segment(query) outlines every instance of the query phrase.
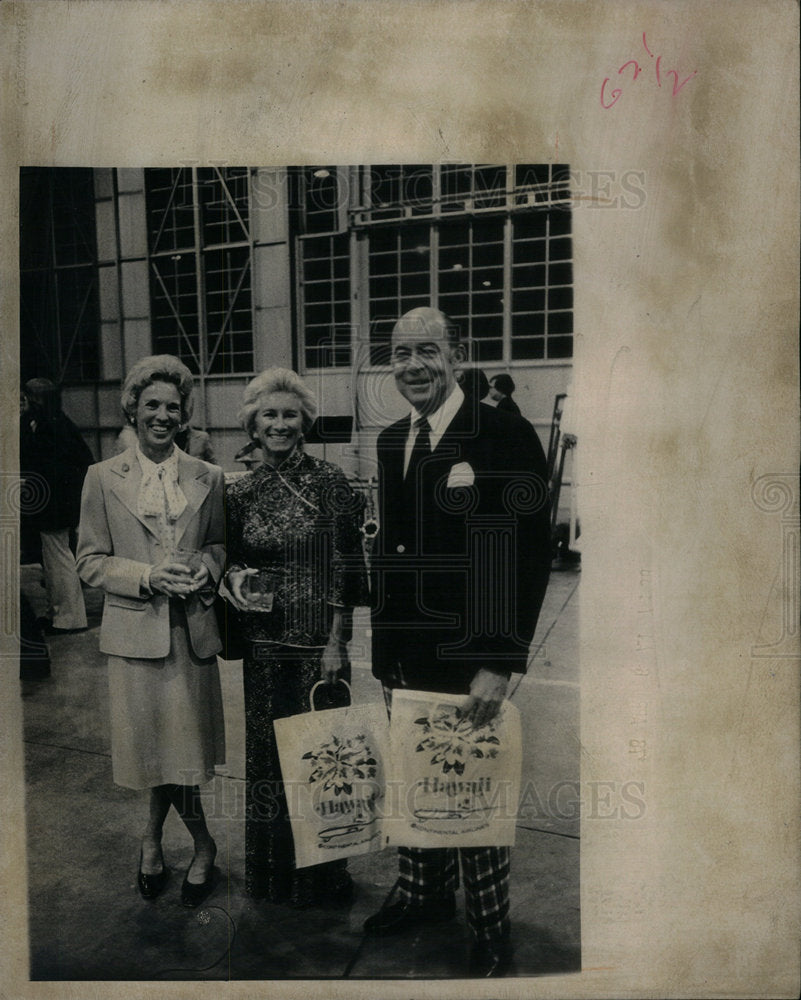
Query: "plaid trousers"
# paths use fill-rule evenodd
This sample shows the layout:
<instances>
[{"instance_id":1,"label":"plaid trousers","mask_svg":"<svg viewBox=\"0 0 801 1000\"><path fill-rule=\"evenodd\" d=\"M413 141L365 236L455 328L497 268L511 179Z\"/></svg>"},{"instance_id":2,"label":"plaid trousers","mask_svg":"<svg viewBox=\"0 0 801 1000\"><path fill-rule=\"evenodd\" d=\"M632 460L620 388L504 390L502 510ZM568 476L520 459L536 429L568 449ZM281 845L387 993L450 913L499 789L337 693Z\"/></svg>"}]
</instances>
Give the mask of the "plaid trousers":
<instances>
[{"instance_id":1,"label":"plaid trousers","mask_svg":"<svg viewBox=\"0 0 801 1000\"><path fill-rule=\"evenodd\" d=\"M466 914L469 931L475 941L494 941L508 936L510 932L509 906L510 854L509 847L480 847L476 848L446 849L399 848L399 872L398 889L401 899L413 905L423 905L427 902L455 891L459 884L459 859L460 859L465 892Z\"/></svg>"},{"instance_id":2,"label":"plaid trousers","mask_svg":"<svg viewBox=\"0 0 801 1000\"><path fill-rule=\"evenodd\" d=\"M510 936L509 906L510 852L508 847L487 846L474 848L399 848L399 877L397 885L401 900L412 905L424 905L433 899L440 898L456 891L459 886L459 864L460 860L465 894L467 924L472 937L476 942L493 941ZM387 709L391 715L391 688L384 685L384 696Z\"/></svg>"}]
</instances>

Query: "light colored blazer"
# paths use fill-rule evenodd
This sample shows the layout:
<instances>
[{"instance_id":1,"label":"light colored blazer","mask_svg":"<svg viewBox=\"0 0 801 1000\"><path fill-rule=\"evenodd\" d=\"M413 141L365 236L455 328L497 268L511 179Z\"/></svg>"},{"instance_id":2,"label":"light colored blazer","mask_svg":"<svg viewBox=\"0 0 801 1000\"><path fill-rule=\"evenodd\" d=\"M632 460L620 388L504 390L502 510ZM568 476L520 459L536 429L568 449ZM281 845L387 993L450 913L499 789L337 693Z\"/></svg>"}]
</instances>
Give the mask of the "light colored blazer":
<instances>
[{"instance_id":1,"label":"light colored blazer","mask_svg":"<svg viewBox=\"0 0 801 1000\"><path fill-rule=\"evenodd\" d=\"M100 651L122 657L153 659L166 656L170 646L170 620L168 595L143 593L140 586L145 569L161 562L164 555L161 540L146 520L137 514L137 501L142 472L133 448L89 468L84 482L76 557L79 575L89 585L102 588L106 593L100 636ZM188 504L176 523L175 546L200 550L216 590L225 563L223 498L224 482L222 469L179 452L178 481ZM202 593L186 598L185 607L191 644L198 657L209 657L222 649L213 608L214 593Z\"/></svg>"}]
</instances>

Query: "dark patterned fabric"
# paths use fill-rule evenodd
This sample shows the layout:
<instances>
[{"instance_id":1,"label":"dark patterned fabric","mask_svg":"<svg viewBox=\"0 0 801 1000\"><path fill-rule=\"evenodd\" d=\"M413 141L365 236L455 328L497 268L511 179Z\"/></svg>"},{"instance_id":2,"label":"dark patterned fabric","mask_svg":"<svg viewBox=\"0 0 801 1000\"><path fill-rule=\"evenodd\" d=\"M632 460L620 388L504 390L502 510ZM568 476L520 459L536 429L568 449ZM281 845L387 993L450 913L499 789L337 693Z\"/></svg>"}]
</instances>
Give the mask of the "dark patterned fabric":
<instances>
[{"instance_id":1,"label":"dark patterned fabric","mask_svg":"<svg viewBox=\"0 0 801 1000\"><path fill-rule=\"evenodd\" d=\"M300 906L337 901L337 892L347 890L346 862L336 862L295 870L292 836L272 720L308 711L311 687L320 679L322 650L329 637L333 607L364 605L369 600L360 529L364 518L364 500L353 491L339 468L298 451L282 463L278 472L266 465L234 482L226 494L228 568L252 567L274 571L277 579L272 612L241 614L241 627L246 646L243 666L246 727L246 889L253 897ZM320 687L314 696L316 709L339 707L348 703L347 689L340 684Z\"/></svg>"},{"instance_id":2,"label":"dark patterned fabric","mask_svg":"<svg viewBox=\"0 0 801 1000\"><path fill-rule=\"evenodd\" d=\"M398 887L401 898L413 904L423 905L431 900L455 891L459 883L459 859L461 863L465 895L467 923L472 937L477 942L494 942L506 939L510 933L509 905L510 852L508 847L480 847L455 849L433 849L399 848L399 876Z\"/></svg>"},{"instance_id":3,"label":"dark patterned fabric","mask_svg":"<svg viewBox=\"0 0 801 1000\"><path fill-rule=\"evenodd\" d=\"M338 467L297 451L276 470L265 464L231 484L226 496L228 568L255 567L275 572L277 581L272 613L267 614L256 612L242 615L242 632L247 639L273 641L295 646L322 646L329 640L332 605L356 606L368 604L366 573L364 566L361 529L364 518L364 499L351 488L344 474Z\"/></svg>"},{"instance_id":4,"label":"dark patterned fabric","mask_svg":"<svg viewBox=\"0 0 801 1000\"><path fill-rule=\"evenodd\" d=\"M268 644L256 648L256 657L248 656L244 662L244 683L246 726L246 889L251 896L272 902L306 906L319 902L334 901L347 862L334 862L295 870L293 843L285 791L281 777L273 720L308 711L310 690L320 678L320 649L301 650ZM347 688L338 684L321 686L315 693L315 707L320 710L347 705ZM294 801L290 791L289 802Z\"/></svg>"},{"instance_id":5,"label":"dark patterned fabric","mask_svg":"<svg viewBox=\"0 0 801 1000\"><path fill-rule=\"evenodd\" d=\"M508 847L487 846L475 848L398 848L399 874L397 885L400 898L413 905L421 905L455 892L459 887L459 865L460 861L465 893L466 914L469 931L474 941L497 942L507 939L510 934L509 903L510 869L510 851ZM393 689L384 684L383 693L388 714L391 719Z\"/></svg>"}]
</instances>

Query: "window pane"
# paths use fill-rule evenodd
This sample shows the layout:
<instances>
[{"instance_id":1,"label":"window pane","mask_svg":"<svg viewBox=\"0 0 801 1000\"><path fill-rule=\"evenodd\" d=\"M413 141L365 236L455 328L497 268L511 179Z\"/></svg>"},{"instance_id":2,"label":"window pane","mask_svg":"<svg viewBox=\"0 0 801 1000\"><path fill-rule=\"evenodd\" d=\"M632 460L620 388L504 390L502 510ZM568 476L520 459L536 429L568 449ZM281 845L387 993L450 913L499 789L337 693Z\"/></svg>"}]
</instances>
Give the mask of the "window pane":
<instances>
[{"instance_id":1,"label":"window pane","mask_svg":"<svg viewBox=\"0 0 801 1000\"><path fill-rule=\"evenodd\" d=\"M515 240L533 239L543 239L547 236L548 224L548 213L541 211L527 211L515 216L514 222Z\"/></svg>"},{"instance_id":2,"label":"window pane","mask_svg":"<svg viewBox=\"0 0 801 1000\"><path fill-rule=\"evenodd\" d=\"M474 179L475 195L475 208L503 207L506 199L506 166L495 166L476 167Z\"/></svg>"},{"instance_id":3,"label":"window pane","mask_svg":"<svg viewBox=\"0 0 801 1000\"><path fill-rule=\"evenodd\" d=\"M515 360L521 360L526 359L537 360L544 359L545 355L544 347L545 343L544 338L524 338L513 341L512 348L512 358Z\"/></svg>"},{"instance_id":4,"label":"window pane","mask_svg":"<svg viewBox=\"0 0 801 1000\"><path fill-rule=\"evenodd\" d=\"M545 298L546 294L544 289L532 289L523 291L515 291L512 298L513 311L517 313L522 312L543 311L545 307Z\"/></svg>"},{"instance_id":5,"label":"window pane","mask_svg":"<svg viewBox=\"0 0 801 1000\"><path fill-rule=\"evenodd\" d=\"M86 168L35 168L20 170L20 321L22 377L43 375L57 382L63 380L80 381L95 380L99 374L99 306L93 170Z\"/></svg>"},{"instance_id":6,"label":"window pane","mask_svg":"<svg viewBox=\"0 0 801 1000\"><path fill-rule=\"evenodd\" d=\"M339 229L339 200L340 194L337 179L337 172L335 166L314 166L303 169L304 187L304 233L335 232Z\"/></svg>"},{"instance_id":7,"label":"window pane","mask_svg":"<svg viewBox=\"0 0 801 1000\"><path fill-rule=\"evenodd\" d=\"M504 275L502 267L492 268L483 268L474 268L472 275L472 288L477 291L482 291L486 289L494 289L502 291Z\"/></svg>"},{"instance_id":8,"label":"window pane","mask_svg":"<svg viewBox=\"0 0 801 1000\"><path fill-rule=\"evenodd\" d=\"M150 287L151 293L151 322L154 353L171 353L179 357L195 375L199 373L199 323L197 311L196 279L194 257L190 253L162 258L154 258L152 263Z\"/></svg>"},{"instance_id":9,"label":"window pane","mask_svg":"<svg viewBox=\"0 0 801 1000\"><path fill-rule=\"evenodd\" d=\"M553 261L571 260L572 256L572 242L570 238L565 238L553 239L549 239L548 247L549 259Z\"/></svg>"},{"instance_id":10,"label":"window pane","mask_svg":"<svg viewBox=\"0 0 801 1000\"><path fill-rule=\"evenodd\" d=\"M572 325L573 321L572 312L566 311L567 312L548 313L548 331L549 335L557 334L572 333Z\"/></svg>"},{"instance_id":11,"label":"window pane","mask_svg":"<svg viewBox=\"0 0 801 1000\"><path fill-rule=\"evenodd\" d=\"M473 359L476 363L500 360L502 359L502 340L485 341L475 340L472 343L472 349Z\"/></svg>"},{"instance_id":12,"label":"window pane","mask_svg":"<svg viewBox=\"0 0 801 1000\"><path fill-rule=\"evenodd\" d=\"M248 169L243 167L218 168L199 168L197 173L203 232L203 245L207 246L249 240L249 184Z\"/></svg>"},{"instance_id":13,"label":"window pane","mask_svg":"<svg viewBox=\"0 0 801 1000\"><path fill-rule=\"evenodd\" d=\"M402 297L417 296L427 298L430 282L429 276L428 272L413 274L402 274L400 287Z\"/></svg>"},{"instance_id":14,"label":"window pane","mask_svg":"<svg viewBox=\"0 0 801 1000\"><path fill-rule=\"evenodd\" d=\"M572 287L560 287L556 288L552 288L548 290L548 306L550 310L565 309L571 309L573 304L573 291Z\"/></svg>"},{"instance_id":15,"label":"window pane","mask_svg":"<svg viewBox=\"0 0 801 1000\"><path fill-rule=\"evenodd\" d=\"M149 245L151 253L193 248L195 244L192 174L190 168L171 168L167 169L149 169L145 171Z\"/></svg>"},{"instance_id":16,"label":"window pane","mask_svg":"<svg viewBox=\"0 0 801 1000\"><path fill-rule=\"evenodd\" d=\"M545 318L544 313L536 313L518 314L513 315L512 320L512 332L513 340L518 337L522 338L533 335L545 335Z\"/></svg>"},{"instance_id":17,"label":"window pane","mask_svg":"<svg viewBox=\"0 0 801 1000\"><path fill-rule=\"evenodd\" d=\"M549 283L553 285L565 285L572 284L572 265L568 263L554 264L550 265L548 273Z\"/></svg>"},{"instance_id":18,"label":"window pane","mask_svg":"<svg viewBox=\"0 0 801 1000\"><path fill-rule=\"evenodd\" d=\"M439 281L440 296L447 293L460 292L466 292L470 278L470 273L468 269L461 268L457 270L448 270L440 272Z\"/></svg>"},{"instance_id":19,"label":"window pane","mask_svg":"<svg viewBox=\"0 0 801 1000\"><path fill-rule=\"evenodd\" d=\"M95 215L93 172L90 168L53 170L53 201L52 205L53 239L57 265L90 264L96 260Z\"/></svg>"},{"instance_id":20,"label":"window pane","mask_svg":"<svg viewBox=\"0 0 801 1000\"><path fill-rule=\"evenodd\" d=\"M253 332L251 294L250 247L237 247L222 250L208 251L204 256L206 283L206 302L208 339L207 343L208 371L214 374L226 374L247 371L252 369L252 348L243 349L243 343L251 344ZM209 290L213 282L214 291Z\"/></svg>"},{"instance_id":21,"label":"window pane","mask_svg":"<svg viewBox=\"0 0 801 1000\"><path fill-rule=\"evenodd\" d=\"M369 234L368 266L369 270L369 313L371 321L371 363L380 363L375 360L381 353L378 349L383 341L373 339L388 337L394 324L402 314L412 308L430 303L430 225L401 225L390 229L372 230Z\"/></svg>"},{"instance_id":22,"label":"window pane","mask_svg":"<svg viewBox=\"0 0 801 1000\"><path fill-rule=\"evenodd\" d=\"M572 337L550 337L548 340L548 357L556 359L571 358L573 353L573 346Z\"/></svg>"},{"instance_id":23,"label":"window pane","mask_svg":"<svg viewBox=\"0 0 801 1000\"><path fill-rule=\"evenodd\" d=\"M303 300L301 315L304 334L304 358L306 367L346 366L350 364L350 321L351 315L349 237L347 232L323 238L298 240L301 272L307 280L300 286ZM311 253L315 259L308 259Z\"/></svg>"},{"instance_id":24,"label":"window pane","mask_svg":"<svg viewBox=\"0 0 801 1000\"><path fill-rule=\"evenodd\" d=\"M571 230L571 213L569 209L556 209L550 213L549 218L550 232L552 236L558 236L570 234Z\"/></svg>"},{"instance_id":25,"label":"window pane","mask_svg":"<svg viewBox=\"0 0 801 1000\"><path fill-rule=\"evenodd\" d=\"M473 323L473 338L487 340L493 338L497 338L500 345L502 341L502 328L503 320L501 315L493 316L488 315L475 317Z\"/></svg>"},{"instance_id":26,"label":"window pane","mask_svg":"<svg viewBox=\"0 0 801 1000\"><path fill-rule=\"evenodd\" d=\"M521 265L513 267L512 276L513 288L532 287L545 287L547 273L544 265Z\"/></svg>"},{"instance_id":27,"label":"window pane","mask_svg":"<svg viewBox=\"0 0 801 1000\"><path fill-rule=\"evenodd\" d=\"M469 245L470 241L470 224L468 221L460 222L451 222L449 221L441 226L440 233L440 248L443 249L449 247L465 247Z\"/></svg>"},{"instance_id":28,"label":"window pane","mask_svg":"<svg viewBox=\"0 0 801 1000\"><path fill-rule=\"evenodd\" d=\"M439 297L440 308L450 316L454 318L469 315L469 296L466 294L443 294L441 293Z\"/></svg>"}]
</instances>

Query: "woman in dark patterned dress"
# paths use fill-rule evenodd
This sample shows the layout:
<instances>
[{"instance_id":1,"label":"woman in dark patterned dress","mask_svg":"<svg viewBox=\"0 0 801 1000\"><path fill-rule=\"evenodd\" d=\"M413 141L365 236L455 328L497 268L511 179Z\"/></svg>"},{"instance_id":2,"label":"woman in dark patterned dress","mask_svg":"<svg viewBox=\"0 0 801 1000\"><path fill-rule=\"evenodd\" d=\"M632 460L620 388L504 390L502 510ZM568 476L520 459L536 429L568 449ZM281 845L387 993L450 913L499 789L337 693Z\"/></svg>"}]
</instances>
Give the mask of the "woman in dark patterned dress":
<instances>
[{"instance_id":1,"label":"woman in dark patterned dress","mask_svg":"<svg viewBox=\"0 0 801 1000\"><path fill-rule=\"evenodd\" d=\"M247 386L239 416L244 428L262 449L264 464L229 486L226 502L228 568L225 583L240 614L242 635L245 640L244 675L246 726L246 889L254 897L297 906L349 904L354 887L343 860L295 870L293 845L272 720L308 711L310 690L319 679L327 682L315 692L315 708L337 707L348 703L347 689L337 679L351 680L346 645L351 635L352 607L367 604L367 585L360 531L365 503L338 467L304 453L303 434L314 423L316 400L295 372L273 367L255 378ZM249 592L250 578L261 575L269 573L272 610L257 610Z\"/></svg>"}]
</instances>

